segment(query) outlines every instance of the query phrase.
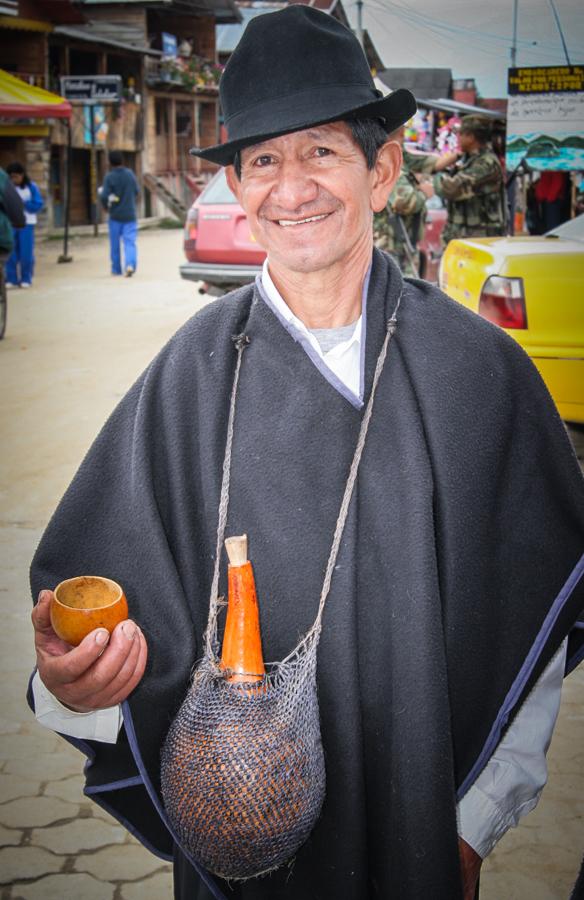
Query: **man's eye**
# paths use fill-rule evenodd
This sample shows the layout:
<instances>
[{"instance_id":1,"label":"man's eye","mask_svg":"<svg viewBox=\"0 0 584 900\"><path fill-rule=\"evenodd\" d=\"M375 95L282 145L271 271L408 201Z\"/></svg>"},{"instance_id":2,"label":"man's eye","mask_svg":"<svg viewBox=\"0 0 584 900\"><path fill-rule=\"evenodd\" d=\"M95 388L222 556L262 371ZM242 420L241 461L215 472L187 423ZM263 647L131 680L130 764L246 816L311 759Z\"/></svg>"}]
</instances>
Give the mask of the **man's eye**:
<instances>
[{"instance_id":1,"label":"man's eye","mask_svg":"<svg viewBox=\"0 0 584 900\"><path fill-rule=\"evenodd\" d=\"M253 165L257 167L265 167L269 165L273 162L273 158L269 155L265 154L255 159Z\"/></svg>"},{"instance_id":2,"label":"man's eye","mask_svg":"<svg viewBox=\"0 0 584 900\"><path fill-rule=\"evenodd\" d=\"M329 155L333 152L331 150L325 147L317 147L315 151L315 155L322 158Z\"/></svg>"}]
</instances>

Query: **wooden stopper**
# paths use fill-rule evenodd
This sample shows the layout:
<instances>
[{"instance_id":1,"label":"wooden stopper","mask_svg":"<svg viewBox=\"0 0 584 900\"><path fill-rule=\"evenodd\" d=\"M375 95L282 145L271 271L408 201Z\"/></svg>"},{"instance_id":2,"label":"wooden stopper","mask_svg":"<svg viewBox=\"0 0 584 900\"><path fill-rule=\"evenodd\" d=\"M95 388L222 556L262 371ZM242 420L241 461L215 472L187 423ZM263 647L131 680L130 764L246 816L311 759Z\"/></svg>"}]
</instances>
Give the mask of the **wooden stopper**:
<instances>
[{"instance_id":1,"label":"wooden stopper","mask_svg":"<svg viewBox=\"0 0 584 900\"><path fill-rule=\"evenodd\" d=\"M234 672L229 681L255 683L260 682L265 672L261 642L259 615L254 576L251 562L247 558L247 534L226 539L225 544L229 560L228 577L228 602L221 661L221 666Z\"/></svg>"},{"instance_id":2,"label":"wooden stopper","mask_svg":"<svg viewBox=\"0 0 584 900\"><path fill-rule=\"evenodd\" d=\"M229 564L233 566L240 566L245 564L248 560L248 542L247 535L235 536L226 539L225 542L226 551L228 556Z\"/></svg>"}]
</instances>

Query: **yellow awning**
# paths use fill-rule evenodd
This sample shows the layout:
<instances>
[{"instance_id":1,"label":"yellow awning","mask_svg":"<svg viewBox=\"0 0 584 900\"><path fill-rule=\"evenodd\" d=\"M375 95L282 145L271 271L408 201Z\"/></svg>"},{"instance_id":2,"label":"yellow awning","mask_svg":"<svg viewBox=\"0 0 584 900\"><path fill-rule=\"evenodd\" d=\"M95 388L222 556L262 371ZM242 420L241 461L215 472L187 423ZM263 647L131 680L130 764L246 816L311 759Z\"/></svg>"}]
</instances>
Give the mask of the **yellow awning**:
<instances>
[{"instance_id":1,"label":"yellow awning","mask_svg":"<svg viewBox=\"0 0 584 900\"><path fill-rule=\"evenodd\" d=\"M70 118L72 113L71 103L58 95L31 85L5 71L0 68L0 118Z\"/></svg>"}]
</instances>

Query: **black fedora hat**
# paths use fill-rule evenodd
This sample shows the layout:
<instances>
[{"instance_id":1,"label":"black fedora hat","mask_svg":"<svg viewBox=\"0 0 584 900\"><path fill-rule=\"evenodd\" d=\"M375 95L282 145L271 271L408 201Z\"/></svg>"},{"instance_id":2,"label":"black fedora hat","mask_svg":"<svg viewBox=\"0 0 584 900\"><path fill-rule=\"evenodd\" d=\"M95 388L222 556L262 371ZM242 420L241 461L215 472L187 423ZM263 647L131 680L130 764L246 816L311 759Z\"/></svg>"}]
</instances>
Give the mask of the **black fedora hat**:
<instances>
[{"instance_id":1,"label":"black fedora hat","mask_svg":"<svg viewBox=\"0 0 584 900\"><path fill-rule=\"evenodd\" d=\"M363 50L351 31L331 16L308 6L292 5L282 10L261 15L251 20L227 64L220 82L220 97L228 139L226 143L203 149L193 148L192 154L221 165L231 164L237 151L244 147L284 134L341 119L378 117L389 134L402 125L416 112L415 99L409 91L400 89L384 97L375 87Z\"/></svg>"}]
</instances>

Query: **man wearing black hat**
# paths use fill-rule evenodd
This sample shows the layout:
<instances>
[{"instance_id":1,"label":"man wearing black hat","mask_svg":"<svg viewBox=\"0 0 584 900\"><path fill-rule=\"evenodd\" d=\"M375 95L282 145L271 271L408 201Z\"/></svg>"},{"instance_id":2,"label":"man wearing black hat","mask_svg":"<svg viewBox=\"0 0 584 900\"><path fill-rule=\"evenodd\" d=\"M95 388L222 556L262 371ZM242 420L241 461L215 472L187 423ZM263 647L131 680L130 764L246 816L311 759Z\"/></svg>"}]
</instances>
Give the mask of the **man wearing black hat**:
<instances>
[{"instance_id":1,"label":"man wearing black hat","mask_svg":"<svg viewBox=\"0 0 584 900\"><path fill-rule=\"evenodd\" d=\"M87 792L119 817L156 852L175 861L175 898L261 900L472 900L480 862L503 832L536 802L545 778L545 751L556 715L568 636L582 608L583 493L581 475L549 396L531 363L505 334L421 281L403 279L398 267L372 244L372 214L383 208L400 171L401 150L390 135L412 115L416 103L407 91L379 97L356 38L337 21L309 7L293 6L252 20L226 69L220 86L229 142L196 153L227 167L228 182L244 208L255 237L267 250L267 263L258 281L205 308L178 332L124 399L94 444L46 532L32 566L33 592L42 590L34 612L38 668L32 687L37 714L88 753ZM221 522L230 534L249 533L258 590L265 659L284 660L314 623L324 576L328 585L318 653L318 692L327 793L318 822L290 864L238 883L202 866L188 833L178 833L161 797L160 751L201 655ZM58 642L49 624L49 587L89 568L124 585L133 618L109 635L100 628L73 650ZM248 820L231 822L225 802L225 828L234 830L233 853L253 867L253 848L262 837ZM242 765L241 793L254 795L253 777ZM49 692L70 709L60 725ZM272 822L279 811L268 804L254 812ZM573 663L582 651L576 640L569 649ZM188 792L186 769L174 779Z\"/></svg>"}]
</instances>

